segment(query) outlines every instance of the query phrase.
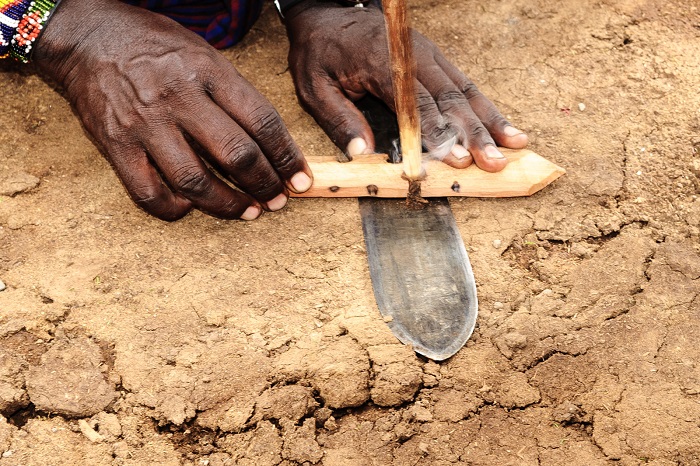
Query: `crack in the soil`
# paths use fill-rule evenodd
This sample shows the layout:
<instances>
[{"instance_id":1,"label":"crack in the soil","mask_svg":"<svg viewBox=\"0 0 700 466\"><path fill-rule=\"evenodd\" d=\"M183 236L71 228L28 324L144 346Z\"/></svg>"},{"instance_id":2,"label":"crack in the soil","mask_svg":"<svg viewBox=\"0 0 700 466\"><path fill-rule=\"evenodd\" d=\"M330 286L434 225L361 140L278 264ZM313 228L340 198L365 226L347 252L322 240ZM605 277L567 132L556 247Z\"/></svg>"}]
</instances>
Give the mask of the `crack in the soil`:
<instances>
[{"instance_id":1,"label":"crack in the soil","mask_svg":"<svg viewBox=\"0 0 700 466\"><path fill-rule=\"evenodd\" d=\"M524 373L546 362L551 358L556 355L569 356L573 358L586 355L589 349L587 349L579 353L563 351L555 348L551 348L539 358L523 368L524 369L517 371ZM528 382L534 378L534 377L528 378ZM581 331L584 327L583 327L577 331ZM538 404L542 402L541 401L536 403Z\"/></svg>"},{"instance_id":2,"label":"crack in the soil","mask_svg":"<svg viewBox=\"0 0 700 466\"><path fill-rule=\"evenodd\" d=\"M623 156L622 163L622 170L623 178L622 185L619 192L615 195L615 199L618 204L624 200L623 195L628 195L629 193L628 184L629 180L628 173L628 162L629 158L628 147L628 142L631 135L631 130L628 130L622 141L622 152Z\"/></svg>"}]
</instances>

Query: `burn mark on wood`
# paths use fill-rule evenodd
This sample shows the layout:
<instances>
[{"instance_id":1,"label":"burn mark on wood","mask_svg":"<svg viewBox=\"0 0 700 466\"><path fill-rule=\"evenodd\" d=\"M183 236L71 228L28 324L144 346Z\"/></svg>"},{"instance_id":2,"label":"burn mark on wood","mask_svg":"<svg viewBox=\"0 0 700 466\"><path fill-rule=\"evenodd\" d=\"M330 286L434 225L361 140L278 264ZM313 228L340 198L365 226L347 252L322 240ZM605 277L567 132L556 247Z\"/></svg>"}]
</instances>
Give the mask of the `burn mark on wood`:
<instances>
[{"instance_id":1,"label":"burn mark on wood","mask_svg":"<svg viewBox=\"0 0 700 466\"><path fill-rule=\"evenodd\" d=\"M409 183L409 187L407 195L406 204L409 209L417 209L415 210L423 209L429 202L421 196L421 180L411 180Z\"/></svg>"},{"instance_id":2,"label":"burn mark on wood","mask_svg":"<svg viewBox=\"0 0 700 466\"><path fill-rule=\"evenodd\" d=\"M329 187L329 190L333 193L335 193L339 191L340 187L336 186L333 186Z\"/></svg>"},{"instance_id":3,"label":"burn mark on wood","mask_svg":"<svg viewBox=\"0 0 700 466\"><path fill-rule=\"evenodd\" d=\"M368 194L371 196L376 196L378 193L378 188L376 185L372 184L371 184L366 187L367 189Z\"/></svg>"},{"instance_id":4,"label":"burn mark on wood","mask_svg":"<svg viewBox=\"0 0 700 466\"><path fill-rule=\"evenodd\" d=\"M460 184L456 181L454 181L454 182L451 187L451 188L454 192L459 193L461 188Z\"/></svg>"}]
</instances>

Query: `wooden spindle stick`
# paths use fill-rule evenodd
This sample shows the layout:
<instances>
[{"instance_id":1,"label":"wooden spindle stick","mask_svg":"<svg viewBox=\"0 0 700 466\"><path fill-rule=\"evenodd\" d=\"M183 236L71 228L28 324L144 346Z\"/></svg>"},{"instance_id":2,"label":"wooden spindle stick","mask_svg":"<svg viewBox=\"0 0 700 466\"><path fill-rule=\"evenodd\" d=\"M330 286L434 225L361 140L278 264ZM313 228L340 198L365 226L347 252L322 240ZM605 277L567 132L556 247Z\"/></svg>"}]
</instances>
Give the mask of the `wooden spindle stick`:
<instances>
[{"instance_id":1,"label":"wooden spindle stick","mask_svg":"<svg viewBox=\"0 0 700 466\"><path fill-rule=\"evenodd\" d=\"M415 81L416 75L416 65L413 55L412 44L408 24L406 0L382 0L388 40L397 117L399 126L404 172L405 177L411 182L419 181L425 175L422 166L422 148L419 115L416 103Z\"/></svg>"}]
</instances>

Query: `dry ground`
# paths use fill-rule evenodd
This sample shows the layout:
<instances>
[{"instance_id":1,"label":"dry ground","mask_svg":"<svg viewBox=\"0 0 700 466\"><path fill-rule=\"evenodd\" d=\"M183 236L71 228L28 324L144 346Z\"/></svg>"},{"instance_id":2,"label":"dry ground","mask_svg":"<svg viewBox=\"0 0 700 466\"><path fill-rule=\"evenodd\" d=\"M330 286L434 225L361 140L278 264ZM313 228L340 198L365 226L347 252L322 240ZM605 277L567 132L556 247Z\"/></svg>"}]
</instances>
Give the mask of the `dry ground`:
<instances>
[{"instance_id":1,"label":"dry ground","mask_svg":"<svg viewBox=\"0 0 700 466\"><path fill-rule=\"evenodd\" d=\"M413 23L443 49L517 125L530 133L534 150L567 168L569 174L530 199L458 199L451 202L477 276L480 304L478 327L468 345L448 362L437 364L420 359L394 339L380 317L372 296L356 200L292 200L284 211L250 223L224 222L196 213L170 225L150 218L132 205L114 174L87 138L62 96L29 71L6 67L0 75L0 278L7 286L0 299L0 465L285 465L304 464L345 465L700 465L700 257L698 249L700 214L700 5L694 0L585 0L412 1ZM284 30L269 7L244 44L225 53L277 106L307 156L333 155L336 151L296 102L287 68Z\"/></svg>"}]
</instances>

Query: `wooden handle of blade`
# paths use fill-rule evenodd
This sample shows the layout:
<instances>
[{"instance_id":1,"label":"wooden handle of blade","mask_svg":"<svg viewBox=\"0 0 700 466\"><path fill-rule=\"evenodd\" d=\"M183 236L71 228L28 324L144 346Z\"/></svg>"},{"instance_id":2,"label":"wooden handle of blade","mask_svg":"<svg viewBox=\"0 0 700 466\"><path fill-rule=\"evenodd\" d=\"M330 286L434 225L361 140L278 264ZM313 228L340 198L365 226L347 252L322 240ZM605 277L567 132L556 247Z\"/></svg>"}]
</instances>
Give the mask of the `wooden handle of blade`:
<instances>
[{"instance_id":1,"label":"wooden handle of blade","mask_svg":"<svg viewBox=\"0 0 700 466\"><path fill-rule=\"evenodd\" d=\"M406 0L382 0L388 40L397 117L399 126L402 153L405 176L410 180L418 180L424 175L421 164L422 156L421 137L419 115L416 102L415 82L416 74L416 65L413 55L412 44L408 25Z\"/></svg>"}]
</instances>

